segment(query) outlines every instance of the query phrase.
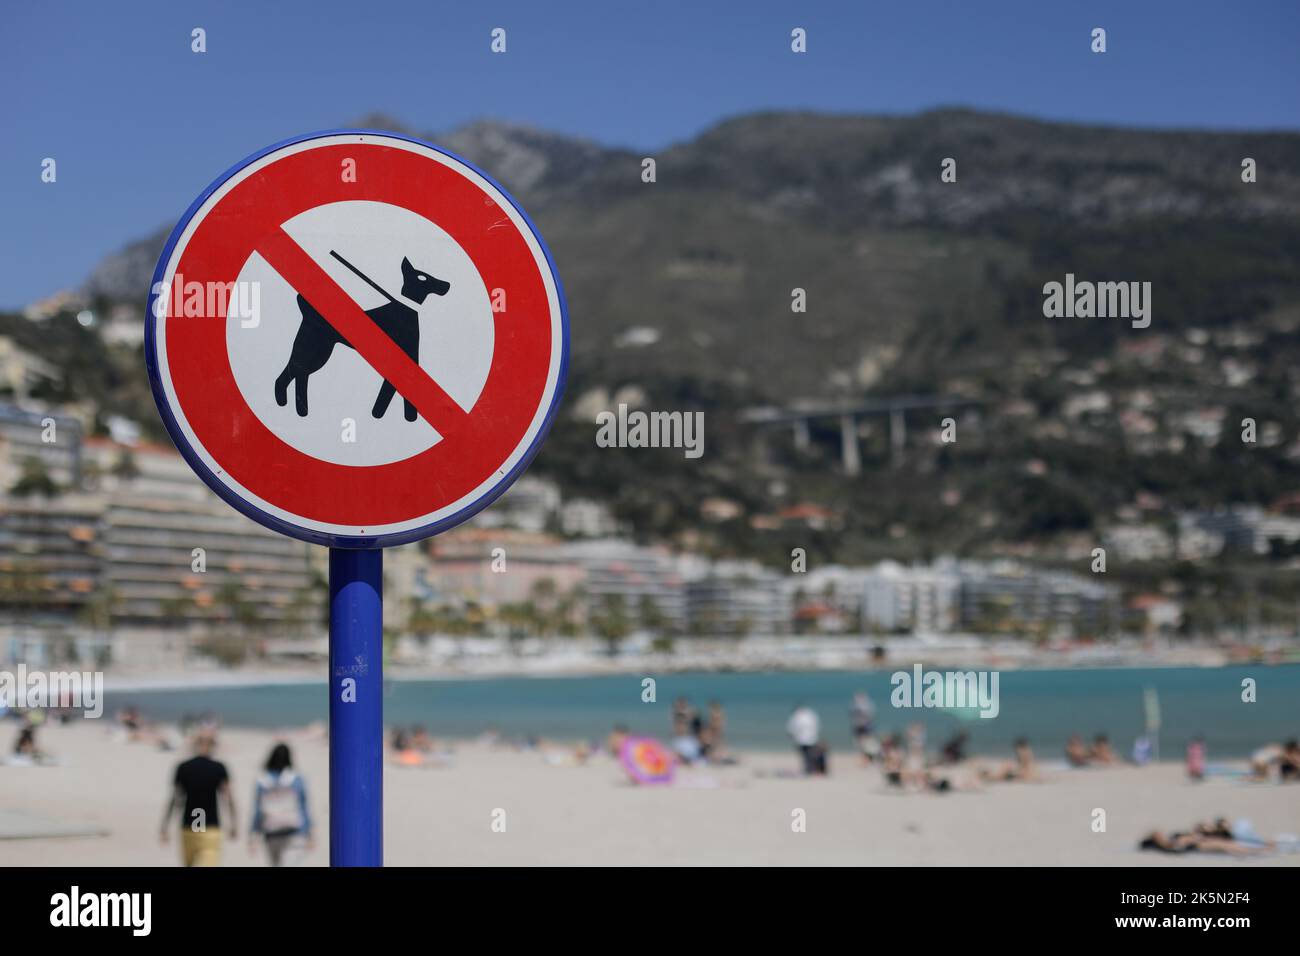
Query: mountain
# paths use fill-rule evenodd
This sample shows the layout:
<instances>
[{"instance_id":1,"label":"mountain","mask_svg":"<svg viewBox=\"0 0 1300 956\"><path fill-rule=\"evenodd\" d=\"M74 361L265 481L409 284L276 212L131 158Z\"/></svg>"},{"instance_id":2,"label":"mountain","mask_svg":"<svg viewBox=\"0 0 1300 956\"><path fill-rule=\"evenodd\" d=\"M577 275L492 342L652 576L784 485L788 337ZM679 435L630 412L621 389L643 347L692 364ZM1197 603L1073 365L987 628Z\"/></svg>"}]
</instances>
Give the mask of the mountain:
<instances>
[{"instance_id":1,"label":"mountain","mask_svg":"<svg viewBox=\"0 0 1300 956\"><path fill-rule=\"evenodd\" d=\"M687 141L648 153L619 149L513 124L485 120L444 134L426 134L491 173L524 204L554 253L569 298L573 345L569 414L538 463L575 491L610 500L645 534L698 532L698 502L711 494L741 502L745 518L713 530L730 550L770 550L747 519L792 498L820 501L846 516L846 530L822 544L850 557L888 536L893 553L939 541L958 548L1098 531L1145 493L1170 510L1238 501L1268 503L1297 486L1300 378L1300 134L1281 132L1156 131L1073 125L955 109L892 117L773 112L731 118ZM797 452L783 433L769 435L767 458L752 456L755 434L733 415L743 406L906 392L955 393L980 403L961 415L962 440L946 448L925 437L933 422L915 417L905 460L893 471L885 422L861 422L865 473L850 483L837 471L838 425L834 420L814 426L810 449ZM635 455L592 455L591 411L620 393L659 407L710 411L710 452L698 467L662 454L649 472ZM1069 274L1091 281L1151 282L1152 325L1134 330L1126 320L1045 318L1042 287ZM90 296L141 305L166 230L108 256L85 282ZM1234 432L1243 416L1256 417L1270 439L1245 450ZM941 180L941 162L956 159L956 183ZM656 159L656 182L641 180L644 157ZM1246 157L1256 161L1257 182L1241 181ZM795 289L805 290L807 312L791 311ZM363 126L399 127L390 117L369 117Z\"/></svg>"},{"instance_id":2,"label":"mountain","mask_svg":"<svg viewBox=\"0 0 1300 956\"><path fill-rule=\"evenodd\" d=\"M172 227L169 225L144 238L133 241L117 252L106 257L94 268L81 287L82 294L91 299L103 299L116 303L140 302L143 319L143 305L157 261Z\"/></svg>"},{"instance_id":3,"label":"mountain","mask_svg":"<svg viewBox=\"0 0 1300 956\"><path fill-rule=\"evenodd\" d=\"M1222 320L1237 274L1185 274L1183 255L1237 233L1270 262L1259 264L1274 292L1298 282L1296 230L1300 204L1300 135L1164 132L1079 126L962 110L942 110L905 118L769 112L727 120L693 139L656 152L657 182L641 182L641 154L516 125L485 120L442 134L424 133L493 174L527 207L556 256L574 315L576 365L631 375L653 372L716 380L775 400L795 394L855 391L872 385L927 321L1004 311L1005 286L1036 290L1066 271L1117 270L1098 279L1148 278L1158 285L1163 320L1189 324ZM140 302L168 229L163 229L105 259L85 282L84 292L115 301ZM1258 163L1259 182L1241 183L1241 160L1248 155ZM957 183L940 181L943 158L957 159ZM378 114L360 124L408 131L401 123ZM807 314L790 313L794 288L806 290Z\"/></svg>"},{"instance_id":4,"label":"mountain","mask_svg":"<svg viewBox=\"0 0 1300 956\"><path fill-rule=\"evenodd\" d=\"M437 143L466 158L504 183L517 195L555 201L579 194L613 158L625 154L592 143L515 124L489 121L474 122L443 135L420 132L385 114L370 114L353 125L363 128L380 129L417 136ZM81 288L90 298L101 297L114 301L130 301L139 297L141 288L146 288L171 227L167 225L145 238L131 243L98 264Z\"/></svg>"}]
</instances>

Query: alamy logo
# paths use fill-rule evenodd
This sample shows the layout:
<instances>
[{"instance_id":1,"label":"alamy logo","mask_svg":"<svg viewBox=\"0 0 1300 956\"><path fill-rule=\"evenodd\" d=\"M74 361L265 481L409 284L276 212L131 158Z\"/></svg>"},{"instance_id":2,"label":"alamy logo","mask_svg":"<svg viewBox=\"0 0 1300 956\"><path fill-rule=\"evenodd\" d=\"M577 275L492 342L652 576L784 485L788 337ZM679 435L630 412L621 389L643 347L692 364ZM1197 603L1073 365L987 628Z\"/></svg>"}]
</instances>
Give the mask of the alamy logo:
<instances>
[{"instance_id":1,"label":"alamy logo","mask_svg":"<svg viewBox=\"0 0 1300 956\"><path fill-rule=\"evenodd\" d=\"M153 314L159 320L171 317L198 318L238 318L242 328L256 328L260 323L261 304L260 283L253 281L208 282L188 281L178 272L172 285L157 281L151 289L154 295ZM178 292L173 300L173 286Z\"/></svg>"},{"instance_id":2,"label":"alamy logo","mask_svg":"<svg viewBox=\"0 0 1300 956\"><path fill-rule=\"evenodd\" d=\"M659 448L683 448L685 458L698 459L703 454L704 430L703 412L647 412L636 410L629 412L626 403L620 403L617 412L603 411L596 415L597 432L596 443L598 447Z\"/></svg>"},{"instance_id":3,"label":"alamy logo","mask_svg":"<svg viewBox=\"0 0 1300 956\"><path fill-rule=\"evenodd\" d=\"M925 672L919 663L910 671L897 671L891 677L891 705L898 708L978 709L980 718L995 718L999 712L999 671L940 672L936 671Z\"/></svg>"},{"instance_id":4,"label":"alamy logo","mask_svg":"<svg viewBox=\"0 0 1300 956\"><path fill-rule=\"evenodd\" d=\"M60 708L80 709L86 718L97 718L103 715L103 672L56 672L28 671L24 664L19 664L15 672L0 670L0 701L13 710Z\"/></svg>"},{"instance_id":5,"label":"alamy logo","mask_svg":"<svg viewBox=\"0 0 1300 956\"><path fill-rule=\"evenodd\" d=\"M64 928L87 927L127 927L133 929L133 935L138 937L151 935L151 893L81 893L78 886L73 885L68 893L59 893L51 896L50 926Z\"/></svg>"},{"instance_id":6,"label":"alamy logo","mask_svg":"<svg viewBox=\"0 0 1300 956\"><path fill-rule=\"evenodd\" d=\"M1049 318L1073 317L1090 318L1129 318L1133 328L1146 328L1151 324L1151 282L1108 282L1076 281L1073 273L1067 273L1064 283L1052 281L1043 286L1043 315Z\"/></svg>"}]
</instances>

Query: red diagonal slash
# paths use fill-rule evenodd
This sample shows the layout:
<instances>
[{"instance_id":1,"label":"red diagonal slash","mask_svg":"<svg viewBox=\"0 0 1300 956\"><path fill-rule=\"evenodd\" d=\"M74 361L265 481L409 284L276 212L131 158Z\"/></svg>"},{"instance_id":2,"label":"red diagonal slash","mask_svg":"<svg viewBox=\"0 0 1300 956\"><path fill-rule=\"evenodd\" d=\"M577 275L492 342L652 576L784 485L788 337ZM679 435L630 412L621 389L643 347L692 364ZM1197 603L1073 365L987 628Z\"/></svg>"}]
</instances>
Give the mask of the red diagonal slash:
<instances>
[{"instance_id":1,"label":"red diagonal slash","mask_svg":"<svg viewBox=\"0 0 1300 956\"><path fill-rule=\"evenodd\" d=\"M407 400L413 404L421 416L444 435L465 421L467 416L463 409L367 315L335 281L282 229L282 228L275 230L257 244L257 250L283 279L309 302L362 357Z\"/></svg>"}]
</instances>

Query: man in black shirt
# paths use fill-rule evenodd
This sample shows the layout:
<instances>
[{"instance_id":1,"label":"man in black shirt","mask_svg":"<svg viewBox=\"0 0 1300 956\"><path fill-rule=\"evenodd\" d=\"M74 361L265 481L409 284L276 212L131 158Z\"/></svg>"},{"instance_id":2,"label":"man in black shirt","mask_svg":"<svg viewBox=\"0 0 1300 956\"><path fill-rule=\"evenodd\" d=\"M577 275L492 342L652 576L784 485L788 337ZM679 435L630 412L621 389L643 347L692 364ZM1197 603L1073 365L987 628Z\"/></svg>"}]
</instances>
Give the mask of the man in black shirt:
<instances>
[{"instance_id":1,"label":"man in black shirt","mask_svg":"<svg viewBox=\"0 0 1300 956\"><path fill-rule=\"evenodd\" d=\"M181 845L183 866L220 866L222 834L218 797L225 803L229 825L228 833L231 840L236 838L236 813L226 767L209 756L215 748L215 736L209 731L200 731L194 742L196 756L178 765L174 778L171 796L165 809L160 837L164 844L168 842L171 817L177 808L181 808Z\"/></svg>"}]
</instances>

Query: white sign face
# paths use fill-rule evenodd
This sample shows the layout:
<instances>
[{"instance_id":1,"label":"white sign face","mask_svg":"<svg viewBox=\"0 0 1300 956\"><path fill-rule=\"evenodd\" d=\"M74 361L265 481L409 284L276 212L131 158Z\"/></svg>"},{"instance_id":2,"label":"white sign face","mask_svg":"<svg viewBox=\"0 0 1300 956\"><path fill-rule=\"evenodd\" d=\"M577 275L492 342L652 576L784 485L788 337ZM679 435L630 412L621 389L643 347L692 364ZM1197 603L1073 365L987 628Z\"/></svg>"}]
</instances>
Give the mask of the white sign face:
<instances>
[{"instance_id":1,"label":"white sign face","mask_svg":"<svg viewBox=\"0 0 1300 956\"><path fill-rule=\"evenodd\" d=\"M419 325L419 364L467 414L481 395L491 365L494 327L490 296L472 260L443 229L403 207L373 202L351 201L312 208L285 223L283 229L364 310L384 306L384 297L329 254L334 250L383 287L397 291L402 285L401 261L439 264L433 272L451 286L447 293L416 306ZM355 350L337 345L326 364L309 378L310 416L299 416L292 401L281 407L266 382L274 382L292 351L297 326L292 322L260 321L261 316L297 315L296 291L256 252L240 272L239 284L258 283L259 316L227 315L227 346L235 378L247 404L268 428L306 455L345 465L374 465L403 460L428 449L442 437L423 417L410 424L399 414L358 415L358 395L376 397L384 380ZM340 441L347 421L356 425L358 441ZM333 431L320 427L319 420L339 424Z\"/></svg>"},{"instance_id":2,"label":"white sign face","mask_svg":"<svg viewBox=\"0 0 1300 956\"><path fill-rule=\"evenodd\" d=\"M325 545L374 546L411 541L451 526L493 500L522 470L536 451L559 401L567 355L567 319L552 262L526 216L501 189L466 163L427 144L388 134L360 131L316 135L273 147L242 163L208 189L173 232L158 266L147 319L146 352L155 396L172 437L201 478L239 510L274 529Z\"/></svg>"}]
</instances>

